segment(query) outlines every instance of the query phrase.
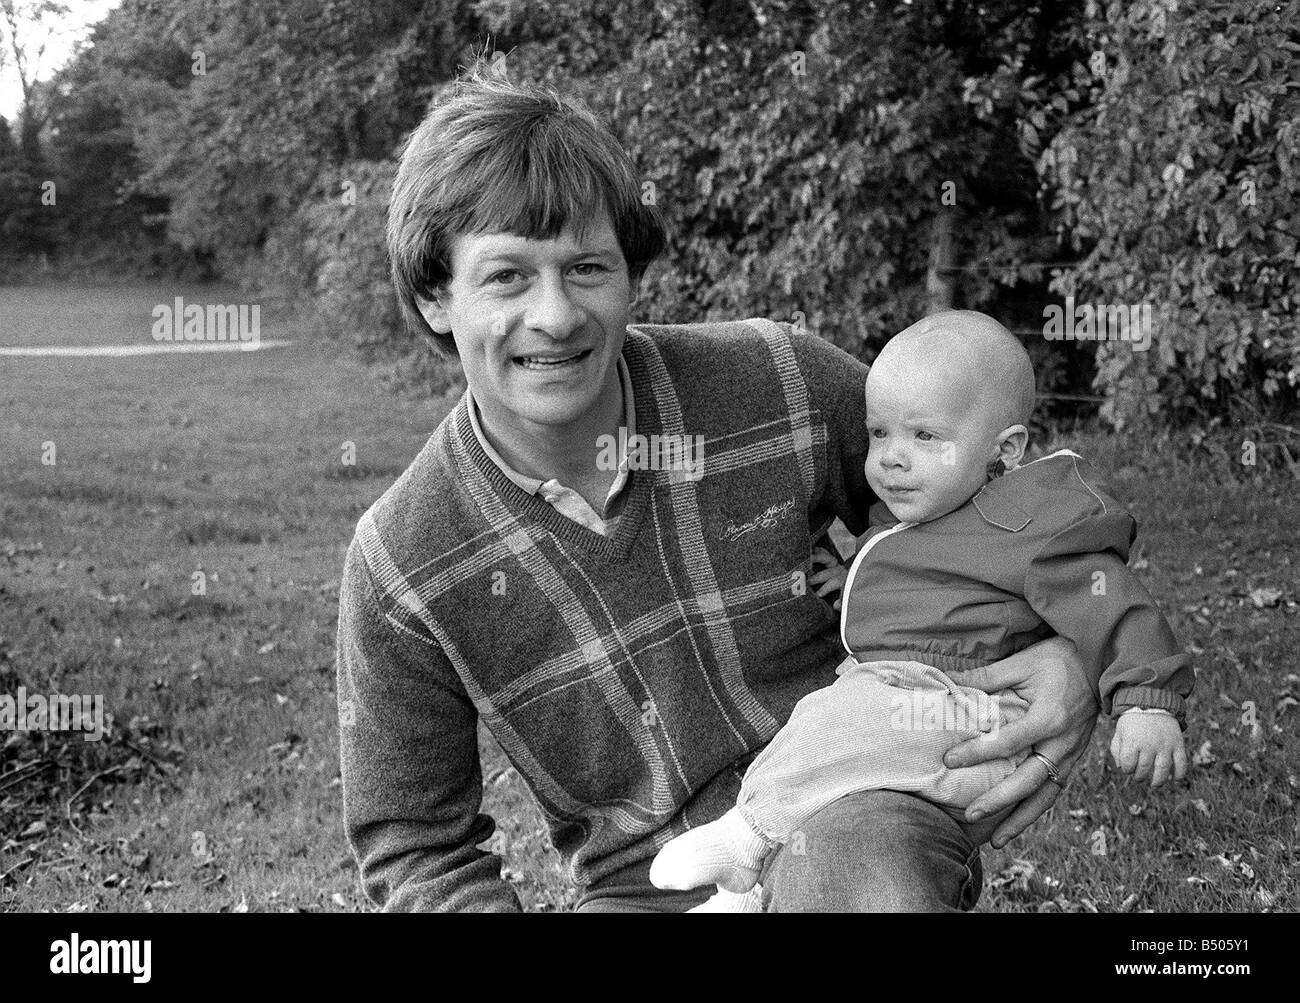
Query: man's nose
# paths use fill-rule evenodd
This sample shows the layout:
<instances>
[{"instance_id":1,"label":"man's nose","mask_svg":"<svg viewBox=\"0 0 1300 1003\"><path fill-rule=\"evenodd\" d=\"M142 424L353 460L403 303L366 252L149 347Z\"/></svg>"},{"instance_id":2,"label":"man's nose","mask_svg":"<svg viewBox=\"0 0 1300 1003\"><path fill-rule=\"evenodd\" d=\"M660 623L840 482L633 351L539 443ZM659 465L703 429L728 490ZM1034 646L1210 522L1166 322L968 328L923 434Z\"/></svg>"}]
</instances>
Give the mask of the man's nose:
<instances>
[{"instance_id":1,"label":"man's nose","mask_svg":"<svg viewBox=\"0 0 1300 1003\"><path fill-rule=\"evenodd\" d=\"M587 318L586 311L573 299L562 278L557 276L543 277L534 287L534 293L528 305L524 319L526 326L530 329L543 332L556 339L565 339L578 330Z\"/></svg>"}]
</instances>

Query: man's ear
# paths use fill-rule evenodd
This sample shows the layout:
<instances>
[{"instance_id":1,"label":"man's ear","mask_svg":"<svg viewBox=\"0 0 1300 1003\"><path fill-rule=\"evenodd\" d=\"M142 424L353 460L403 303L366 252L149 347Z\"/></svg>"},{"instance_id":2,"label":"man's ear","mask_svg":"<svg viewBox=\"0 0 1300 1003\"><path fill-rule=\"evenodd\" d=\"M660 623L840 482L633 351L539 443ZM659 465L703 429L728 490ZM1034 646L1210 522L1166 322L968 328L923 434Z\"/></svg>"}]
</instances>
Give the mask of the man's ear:
<instances>
[{"instance_id":1,"label":"man's ear","mask_svg":"<svg viewBox=\"0 0 1300 1003\"><path fill-rule=\"evenodd\" d=\"M427 300L417 297L416 302L420 313L432 330L437 334L446 335L451 333L451 325L450 316L445 304L447 294L445 290L440 292L435 291L435 299Z\"/></svg>"},{"instance_id":2,"label":"man's ear","mask_svg":"<svg viewBox=\"0 0 1300 1003\"><path fill-rule=\"evenodd\" d=\"M1005 470L1011 470L1018 466L1024 455L1028 442L1029 435L1027 427L1021 424L1016 424L1001 431L998 436L997 454L996 458L1002 461Z\"/></svg>"}]
</instances>

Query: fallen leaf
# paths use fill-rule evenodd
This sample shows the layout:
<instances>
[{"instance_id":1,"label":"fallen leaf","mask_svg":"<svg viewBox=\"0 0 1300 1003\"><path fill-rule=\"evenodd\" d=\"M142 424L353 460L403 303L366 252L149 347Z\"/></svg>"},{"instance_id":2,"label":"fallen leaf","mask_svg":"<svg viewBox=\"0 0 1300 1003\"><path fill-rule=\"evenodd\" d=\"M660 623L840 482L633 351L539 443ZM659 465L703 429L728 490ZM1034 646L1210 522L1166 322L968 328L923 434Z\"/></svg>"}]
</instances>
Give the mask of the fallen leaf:
<instances>
[{"instance_id":1,"label":"fallen leaf","mask_svg":"<svg viewBox=\"0 0 1300 1003\"><path fill-rule=\"evenodd\" d=\"M1272 607L1277 605L1282 595L1282 590L1270 588L1257 588L1250 591L1249 596L1252 603L1258 608L1265 608Z\"/></svg>"}]
</instances>

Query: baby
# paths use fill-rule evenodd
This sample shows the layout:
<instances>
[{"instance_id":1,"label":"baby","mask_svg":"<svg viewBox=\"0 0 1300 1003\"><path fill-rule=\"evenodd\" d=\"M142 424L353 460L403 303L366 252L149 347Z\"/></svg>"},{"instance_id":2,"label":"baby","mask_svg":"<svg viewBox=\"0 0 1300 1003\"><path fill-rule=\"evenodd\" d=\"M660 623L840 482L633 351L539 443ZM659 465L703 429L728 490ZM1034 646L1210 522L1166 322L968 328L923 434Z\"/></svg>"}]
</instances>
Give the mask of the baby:
<instances>
[{"instance_id":1,"label":"baby","mask_svg":"<svg viewBox=\"0 0 1300 1003\"><path fill-rule=\"evenodd\" d=\"M713 882L721 891L695 911L762 911L756 884L765 858L815 812L845 795L874 788L914 792L962 819L963 808L1007 777L1029 754L948 770L941 761L948 748L1022 717L1028 705L1011 691L990 694L962 685L962 672L997 661L1053 633L1073 641L1085 666L1104 666L1098 689L1104 712L1118 717L1111 750L1120 769L1156 784L1186 775L1182 720L1194 673L1154 600L1125 566L1136 523L1092 483L1081 458L1066 449L1022 466L1035 392L1032 365L1020 341L990 317L969 311L947 311L923 319L889 341L870 368L865 387L869 448L865 477L879 500L847 575L821 574L822 594L841 584L841 638L849 655L835 684L807 695L746 772L736 806L717 820L669 840L652 863L650 879L660 889L689 889Z\"/></svg>"}]
</instances>

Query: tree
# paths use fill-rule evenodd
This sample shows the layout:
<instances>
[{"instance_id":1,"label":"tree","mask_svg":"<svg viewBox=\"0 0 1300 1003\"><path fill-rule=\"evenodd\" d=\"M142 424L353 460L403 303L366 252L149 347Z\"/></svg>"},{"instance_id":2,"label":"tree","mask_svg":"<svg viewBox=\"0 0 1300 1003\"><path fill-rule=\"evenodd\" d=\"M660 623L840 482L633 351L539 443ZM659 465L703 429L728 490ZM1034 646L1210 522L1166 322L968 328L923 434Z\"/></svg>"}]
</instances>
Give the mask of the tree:
<instances>
[{"instance_id":1,"label":"tree","mask_svg":"<svg viewBox=\"0 0 1300 1003\"><path fill-rule=\"evenodd\" d=\"M141 187L170 200L169 232L183 247L209 250L234 266L262 250L274 232L326 183L337 189L339 169L345 162L387 157L403 132L416 123L431 82L453 72L455 20L468 15L469 4L396 0L360 4L329 0L274 0L252 5L240 0L183 0L164 9L138 1L123 16L159 35L190 56L190 77L157 93L155 106L138 108L131 120L146 169Z\"/></svg>"},{"instance_id":2,"label":"tree","mask_svg":"<svg viewBox=\"0 0 1300 1003\"><path fill-rule=\"evenodd\" d=\"M13 65L18 78L22 97L18 117L18 143L6 166L0 165L0 188L4 189L6 210L0 220L0 230L11 250L23 254L47 254L57 246L58 219L56 205L49 201L58 195L50 186L52 182L40 141L41 132L48 116L48 109L40 76L42 62L49 40L59 30L59 20L68 13L67 5L50 0L0 0L0 50Z\"/></svg>"},{"instance_id":3,"label":"tree","mask_svg":"<svg viewBox=\"0 0 1300 1003\"><path fill-rule=\"evenodd\" d=\"M42 62L50 39L59 29L59 21L69 13L68 5L54 0L0 0L0 46L14 66L19 80L22 97L18 120L20 149L31 165L39 163L39 136L47 116L47 110L42 103L39 77Z\"/></svg>"},{"instance_id":4,"label":"tree","mask_svg":"<svg viewBox=\"0 0 1300 1003\"><path fill-rule=\"evenodd\" d=\"M138 182L143 170L127 111L150 103L150 91L170 81L185 81L189 72L188 54L149 34L136 34L119 18L109 17L94 28L88 45L55 76L49 87L49 157L59 186L65 244L81 249L112 245L119 261L129 245L151 246L155 252L161 251L167 199L140 192ZM125 71L122 67L150 68L153 78Z\"/></svg>"},{"instance_id":5,"label":"tree","mask_svg":"<svg viewBox=\"0 0 1300 1003\"><path fill-rule=\"evenodd\" d=\"M1179 4L1172 0L1139 0L1131 3L1091 4L1086 29L1090 57L1075 69L1076 88L1085 95L1042 156L1043 174L1051 184L1063 238L1084 252L1078 266L1062 273L1053 288L1082 302L1150 305L1155 318L1151 349L1141 353L1122 343L1100 346L1096 384L1109 397L1104 414L1118 424L1158 414L1256 412L1294 408L1300 386L1300 339L1296 326L1298 243L1300 239L1300 58L1300 9L1293 3L1223 2Z\"/></svg>"}]
</instances>

